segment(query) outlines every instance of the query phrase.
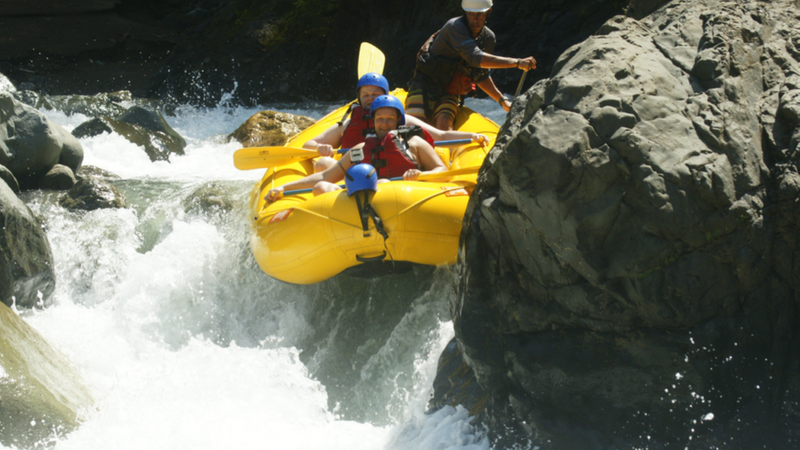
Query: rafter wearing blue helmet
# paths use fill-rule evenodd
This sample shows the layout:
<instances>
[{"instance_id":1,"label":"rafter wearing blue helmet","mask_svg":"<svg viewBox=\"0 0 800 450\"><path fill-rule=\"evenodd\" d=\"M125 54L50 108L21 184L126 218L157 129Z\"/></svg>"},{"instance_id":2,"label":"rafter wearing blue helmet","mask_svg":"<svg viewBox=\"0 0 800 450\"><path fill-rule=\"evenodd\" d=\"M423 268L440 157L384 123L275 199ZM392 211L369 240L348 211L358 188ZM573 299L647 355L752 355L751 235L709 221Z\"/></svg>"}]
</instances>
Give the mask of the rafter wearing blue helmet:
<instances>
[{"instance_id":1,"label":"rafter wearing blue helmet","mask_svg":"<svg viewBox=\"0 0 800 450\"><path fill-rule=\"evenodd\" d=\"M371 115L375 124L375 133L367 137L365 142L354 147L339 160L323 171L315 173L270 190L266 198L267 201L273 201L281 196L284 191L313 187L313 194L317 195L341 189L336 183L340 182L351 167L360 163L368 163L375 167L379 178L389 178L400 176L409 181L417 180L420 175L445 171L446 167L434 149L430 134L417 126L404 127L405 119L402 102L394 96L384 95L376 98L372 104Z\"/></svg>"}]
</instances>

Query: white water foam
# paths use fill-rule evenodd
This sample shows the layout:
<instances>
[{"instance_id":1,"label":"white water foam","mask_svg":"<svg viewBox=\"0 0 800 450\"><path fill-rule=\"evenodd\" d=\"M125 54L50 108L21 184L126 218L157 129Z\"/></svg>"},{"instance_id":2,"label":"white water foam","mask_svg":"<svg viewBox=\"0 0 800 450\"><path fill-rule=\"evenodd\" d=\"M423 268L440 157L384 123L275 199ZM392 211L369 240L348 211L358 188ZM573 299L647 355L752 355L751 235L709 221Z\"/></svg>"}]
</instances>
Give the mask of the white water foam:
<instances>
[{"instance_id":1,"label":"white water foam","mask_svg":"<svg viewBox=\"0 0 800 450\"><path fill-rule=\"evenodd\" d=\"M295 309L292 296L311 295L263 276L249 257L245 218L231 213L221 221L185 214L173 190L153 197L145 210L127 209L75 213L41 203L31 206L46 217L58 276L55 305L43 311L27 313L25 319L76 366L96 399L96 408L82 412L84 424L71 434L56 437L50 445L56 450L75 449L311 449L474 450L490 448L485 435L472 427L464 408L445 408L431 415L424 415L439 355L453 334L452 324L446 321L407 342L402 337L415 331L416 318L425 312L411 311L383 348L389 357L393 349L414 360L411 388L397 388L389 404L374 407L399 409L391 426L379 426L342 419L329 409L325 387L309 375L294 344L312 328ZM169 122L188 139L187 154L168 163L151 163L142 150L117 136L106 134L81 141L86 153L85 164L93 164L144 186L153 179L190 188L198 180L258 180L261 171L239 172L233 168L231 155L238 145L224 143L216 136L229 133L255 111L220 109L199 110L188 108ZM144 224L162 215L158 239L143 252ZM86 118L46 112L51 118L71 130ZM368 366L381 375L383 357L378 353ZM244 183L237 195L245 204L251 183ZM258 317L257 323L248 323L240 317ZM322 116L319 111L308 111L305 115ZM436 298L440 290L424 294Z\"/></svg>"}]
</instances>

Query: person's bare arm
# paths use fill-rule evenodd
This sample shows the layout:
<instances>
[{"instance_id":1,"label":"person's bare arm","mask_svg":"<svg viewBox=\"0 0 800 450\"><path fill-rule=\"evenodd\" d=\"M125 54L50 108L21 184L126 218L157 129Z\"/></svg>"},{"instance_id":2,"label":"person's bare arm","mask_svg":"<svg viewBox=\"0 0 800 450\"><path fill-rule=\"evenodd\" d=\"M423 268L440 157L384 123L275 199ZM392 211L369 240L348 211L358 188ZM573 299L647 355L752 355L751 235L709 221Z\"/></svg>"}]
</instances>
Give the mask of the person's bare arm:
<instances>
[{"instance_id":1,"label":"person's bare arm","mask_svg":"<svg viewBox=\"0 0 800 450\"><path fill-rule=\"evenodd\" d=\"M531 70L536 68L536 60L531 56L523 58L514 58L504 57L485 52L481 56L480 68L496 69L507 68L518 68L525 71Z\"/></svg>"},{"instance_id":2,"label":"person's bare arm","mask_svg":"<svg viewBox=\"0 0 800 450\"><path fill-rule=\"evenodd\" d=\"M489 141L487 136L481 134L452 130L441 130L413 116L406 115L406 124L409 125L419 126L429 132L435 141L443 141L469 139L482 145L487 145ZM455 145L463 145L461 144L452 144Z\"/></svg>"},{"instance_id":3,"label":"person's bare arm","mask_svg":"<svg viewBox=\"0 0 800 450\"><path fill-rule=\"evenodd\" d=\"M303 144L303 148L313 150L317 150L321 156L333 156L334 152L333 150L341 145L341 141L343 134L349 123L349 118L342 125L334 124L319 135L307 141Z\"/></svg>"},{"instance_id":4,"label":"person's bare arm","mask_svg":"<svg viewBox=\"0 0 800 450\"><path fill-rule=\"evenodd\" d=\"M336 164L322 172L312 174L298 180L293 181L269 190L265 199L268 202L273 202L282 196L285 191L291 190L311 188L321 181L325 181L331 183L335 183L342 180L346 170L351 166L349 152L344 155L340 161L341 165Z\"/></svg>"},{"instance_id":5,"label":"person's bare arm","mask_svg":"<svg viewBox=\"0 0 800 450\"><path fill-rule=\"evenodd\" d=\"M508 98L503 96L503 95L496 86L492 78L489 77L478 83L478 86L491 98L501 104L505 111L509 111L511 106L511 102Z\"/></svg>"}]
</instances>

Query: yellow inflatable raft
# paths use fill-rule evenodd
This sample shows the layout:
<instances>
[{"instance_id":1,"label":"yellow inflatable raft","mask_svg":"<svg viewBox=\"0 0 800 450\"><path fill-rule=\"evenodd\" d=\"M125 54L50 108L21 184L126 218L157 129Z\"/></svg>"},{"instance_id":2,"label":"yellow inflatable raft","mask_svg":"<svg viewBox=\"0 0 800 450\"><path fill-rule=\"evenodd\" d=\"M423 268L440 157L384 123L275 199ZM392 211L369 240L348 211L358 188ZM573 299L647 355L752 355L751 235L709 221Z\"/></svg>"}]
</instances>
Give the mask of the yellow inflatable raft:
<instances>
[{"instance_id":1,"label":"yellow inflatable raft","mask_svg":"<svg viewBox=\"0 0 800 450\"><path fill-rule=\"evenodd\" d=\"M491 142L486 148L475 143L453 148L435 148L450 170L466 169L467 174L452 176L448 182L394 181L379 184L371 203L383 222L388 240L376 231L371 219L367 233L363 230L355 199L348 196L345 189L315 197L310 193L287 195L272 203L266 203L264 197L270 189L313 173L313 160L307 159L268 169L251 194L252 225L250 239L253 255L266 274L283 281L298 284L309 284L323 281L348 269L357 270L367 264L388 267L402 262L429 265L449 264L456 262L458 241L469 196L476 181L477 171L496 138L498 127L493 121L463 106L456 119L456 129L488 135ZM299 147L341 119L349 104L332 112L312 126L288 141L287 146ZM404 101L406 91L396 90L392 94Z\"/></svg>"}]
</instances>

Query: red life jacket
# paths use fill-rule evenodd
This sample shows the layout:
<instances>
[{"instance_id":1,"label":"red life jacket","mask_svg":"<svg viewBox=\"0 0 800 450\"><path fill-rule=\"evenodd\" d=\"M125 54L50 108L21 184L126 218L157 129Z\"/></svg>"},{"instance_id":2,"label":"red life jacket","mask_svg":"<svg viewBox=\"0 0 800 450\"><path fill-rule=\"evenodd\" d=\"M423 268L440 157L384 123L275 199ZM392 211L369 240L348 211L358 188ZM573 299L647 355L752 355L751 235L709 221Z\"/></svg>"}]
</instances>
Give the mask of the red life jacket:
<instances>
[{"instance_id":1,"label":"red life jacket","mask_svg":"<svg viewBox=\"0 0 800 450\"><path fill-rule=\"evenodd\" d=\"M425 130L417 126L408 127L401 127L389 133L381 140L374 134L370 134L365 141L363 163L371 164L377 171L379 178L386 178L401 177L407 170L420 168L413 158L408 148L408 140L415 136L420 136L434 147L433 137Z\"/></svg>"},{"instance_id":2,"label":"red life jacket","mask_svg":"<svg viewBox=\"0 0 800 450\"><path fill-rule=\"evenodd\" d=\"M374 125L369 112L365 110L360 106L355 106L351 111L349 124L343 133L341 141L341 148L350 148L358 144L365 142L366 136L374 132Z\"/></svg>"}]
</instances>

